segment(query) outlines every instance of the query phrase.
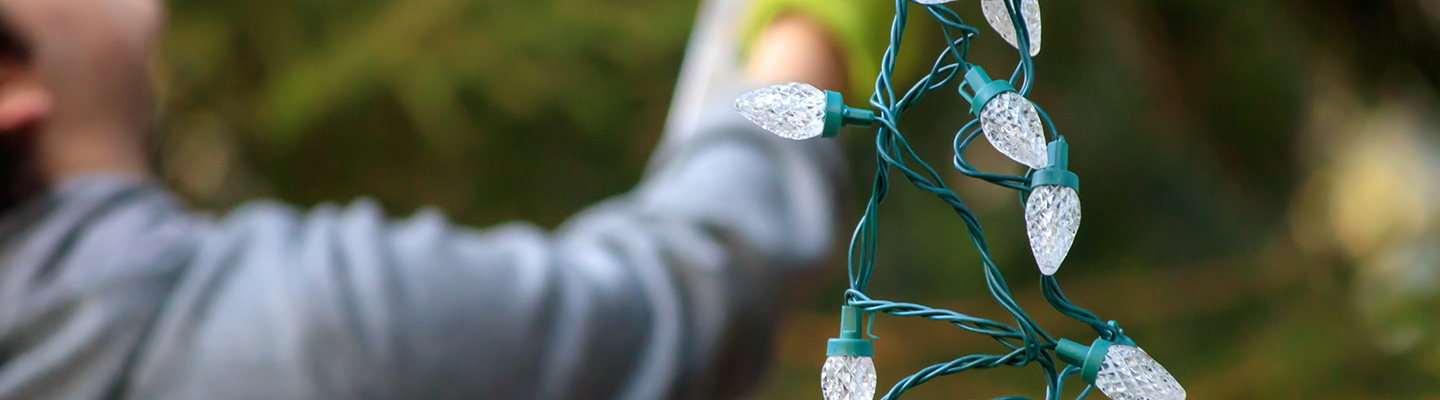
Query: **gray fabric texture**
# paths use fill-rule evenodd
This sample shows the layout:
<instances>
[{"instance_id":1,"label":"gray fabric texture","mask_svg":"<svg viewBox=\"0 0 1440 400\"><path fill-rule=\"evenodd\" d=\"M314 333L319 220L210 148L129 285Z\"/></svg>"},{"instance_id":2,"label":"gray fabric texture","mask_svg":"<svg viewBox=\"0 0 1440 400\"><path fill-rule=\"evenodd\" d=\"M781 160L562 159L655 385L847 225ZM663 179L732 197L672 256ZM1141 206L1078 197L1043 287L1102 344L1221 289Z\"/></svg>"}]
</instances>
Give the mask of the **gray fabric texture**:
<instances>
[{"instance_id":1,"label":"gray fabric texture","mask_svg":"<svg viewBox=\"0 0 1440 400\"><path fill-rule=\"evenodd\" d=\"M831 249L839 166L834 143L787 141L757 130L728 107L738 90L715 98L695 130L657 156L638 188L583 211L551 233L521 222L480 230L453 225L433 209L390 221L372 200L300 210L273 202L253 202L218 218L192 213L154 182L130 177L96 176L73 179L0 216L0 399L642 399L731 397L752 384L763 367L777 313L775 299L786 283L825 258Z\"/></svg>"}]
</instances>

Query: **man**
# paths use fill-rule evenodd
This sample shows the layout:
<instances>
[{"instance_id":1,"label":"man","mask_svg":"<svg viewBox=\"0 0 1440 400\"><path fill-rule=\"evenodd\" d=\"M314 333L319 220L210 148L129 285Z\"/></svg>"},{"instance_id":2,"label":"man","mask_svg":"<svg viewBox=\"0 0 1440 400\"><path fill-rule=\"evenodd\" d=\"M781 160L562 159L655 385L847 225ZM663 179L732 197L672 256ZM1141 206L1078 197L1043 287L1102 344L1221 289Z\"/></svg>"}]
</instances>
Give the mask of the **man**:
<instances>
[{"instance_id":1,"label":"man","mask_svg":"<svg viewBox=\"0 0 1440 400\"><path fill-rule=\"evenodd\" d=\"M159 0L0 0L6 30L0 48L0 186L0 399L158 399L701 398L734 396L752 384L766 354L781 285L829 254L839 164L833 142L790 142L764 134L736 115L730 104L741 91L765 83L800 80L836 90L846 85L845 53L831 43L827 22L793 13L765 17L743 73L735 72L739 2L719 0L703 7L667 132L650 171L634 191L587 209L553 233L520 223L478 231L452 225L433 212L389 222L371 201L301 210L270 202L251 203L217 219L189 213L152 178L145 151L154 108L149 68L164 16Z\"/></svg>"}]
</instances>

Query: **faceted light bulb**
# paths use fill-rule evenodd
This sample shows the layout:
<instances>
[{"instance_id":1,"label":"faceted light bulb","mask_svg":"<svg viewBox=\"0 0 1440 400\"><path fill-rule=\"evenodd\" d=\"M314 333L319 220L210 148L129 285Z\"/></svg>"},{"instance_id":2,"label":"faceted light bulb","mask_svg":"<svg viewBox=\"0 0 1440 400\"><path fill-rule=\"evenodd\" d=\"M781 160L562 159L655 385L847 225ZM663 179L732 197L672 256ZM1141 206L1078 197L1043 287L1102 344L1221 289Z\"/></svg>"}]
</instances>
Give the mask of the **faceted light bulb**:
<instances>
[{"instance_id":1,"label":"faceted light bulb","mask_svg":"<svg viewBox=\"0 0 1440 400\"><path fill-rule=\"evenodd\" d=\"M738 111L748 119L766 130L786 138L800 140L820 136L824 129L826 96L824 92L810 85L801 83L787 83L759 89L748 93L737 99L735 106Z\"/></svg>"},{"instance_id":2,"label":"faceted light bulb","mask_svg":"<svg viewBox=\"0 0 1440 400\"><path fill-rule=\"evenodd\" d=\"M1054 185L1041 185L1033 188L1027 200L1025 214L1027 232L1034 256L1043 275L1053 275L1057 271L1072 245L1081 220L1081 210L1077 192L1069 187Z\"/></svg>"},{"instance_id":3,"label":"faceted light bulb","mask_svg":"<svg viewBox=\"0 0 1440 400\"><path fill-rule=\"evenodd\" d=\"M1185 390L1164 368L1141 349L1136 347L1117 344L1110 346L1093 384L1108 397L1115 400L1183 400L1187 397Z\"/></svg>"},{"instance_id":4,"label":"faceted light bulb","mask_svg":"<svg viewBox=\"0 0 1440 400\"><path fill-rule=\"evenodd\" d=\"M831 356L826 359L822 370L821 379L823 396L825 400L873 400L877 385L876 371L871 357Z\"/></svg>"},{"instance_id":5,"label":"faceted light bulb","mask_svg":"<svg viewBox=\"0 0 1440 400\"><path fill-rule=\"evenodd\" d=\"M1043 130L1038 112L1030 101L1014 92L1006 92L992 98L984 107L980 115L982 129L987 139L996 150L1016 161L1038 170L1048 166L1048 154Z\"/></svg>"},{"instance_id":6,"label":"faceted light bulb","mask_svg":"<svg viewBox=\"0 0 1440 400\"><path fill-rule=\"evenodd\" d=\"M982 11L988 22L1004 40L1019 49L1016 31L1005 4L1008 0L982 0ZM1041 16L1037 0L1022 0L1020 11L1025 21L1030 40L1030 51L1032 57L1039 54L1041 46Z\"/></svg>"}]
</instances>

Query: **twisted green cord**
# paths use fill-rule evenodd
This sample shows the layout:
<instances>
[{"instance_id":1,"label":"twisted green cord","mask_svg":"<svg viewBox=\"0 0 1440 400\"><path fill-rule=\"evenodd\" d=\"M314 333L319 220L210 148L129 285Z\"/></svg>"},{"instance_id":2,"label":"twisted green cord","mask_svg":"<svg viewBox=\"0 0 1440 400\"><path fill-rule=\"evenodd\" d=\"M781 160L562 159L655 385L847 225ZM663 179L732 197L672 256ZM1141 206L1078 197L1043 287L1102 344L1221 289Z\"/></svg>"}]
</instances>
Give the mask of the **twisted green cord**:
<instances>
[{"instance_id":1,"label":"twisted green cord","mask_svg":"<svg viewBox=\"0 0 1440 400\"><path fill-rule=\"evenodd\" d=\"M1053 353L1057 342L1025 313L1014 299L999 269L993 262L978 218L944 182L935 169L919 158L898 129L899 117L928 94L942 88L973 67L967 60L971 40L979 35L979 30L964 24L954 11L940 5L927 5L924 10L940 24L947 45L928 72L898 98L891 80L908 15L907 0L895 0L896 11L891 28L890 43L883 56L870 104L875 107L879 127L875 140L877 167L871 196L849 244L847 259L850 288L845 294L846 303L868 313L882 313L899 317L918 317L948 323L964 331L989 336L1010 351L1001 355L975 354L927 367L899 381L882 399L896 400L907 390L938 377L970 370L995 368L1003 366L1018 367L1039 364L1046 377L1046 400L1059 400L1065 379L1081 372L1075 365L1057 371ZM969 238L979 253L988 291L1010 315L1014 326L999 322L917 304L872 299L864 294L874 266L878 231L879 208L888 193L892 168L914 186L936 196L952 208L965 224ZM1028 176L1014 176L986 173L978 170L965 161L963 153L981 132L977 118L969 122L957 132L954 142L953 166L966 176L1018 191L1023 199L1030 189ZM1066 298L1052 275L1041 278L1042 292L1049 304L1063 315L1088 325L1106 340L1121 340L1124 335L1113 321L1105 322L1093 313L1075 305ZM1020 61L1009 80L1021 96L1029 95L1034 74L1028 31L1019 10L1021 0L1007 0L1006 5L1017 33ZM1059 136L1051 117L1036 107L1053 139ZM1094 388L1087 386L1076 399L1084 399ZM996 400L1025 398L1011 395Z\"/></svg>"}]
</instances>

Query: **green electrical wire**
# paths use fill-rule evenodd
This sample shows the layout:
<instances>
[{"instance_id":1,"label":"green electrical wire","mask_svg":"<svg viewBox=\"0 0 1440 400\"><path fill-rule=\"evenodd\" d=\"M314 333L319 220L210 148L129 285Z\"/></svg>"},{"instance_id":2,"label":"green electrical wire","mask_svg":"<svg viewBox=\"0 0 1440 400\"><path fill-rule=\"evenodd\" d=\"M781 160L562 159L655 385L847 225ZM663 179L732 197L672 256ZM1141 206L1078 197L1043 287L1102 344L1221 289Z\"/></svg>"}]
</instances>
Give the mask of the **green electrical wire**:
<instances>
[{"instance_id":1,"label":"green electrical wire","mask_svg":"<svg viewBox=\"0 0 1440 400\"><path fill-rule=\"evenodd\" d=\"M940 26L947 45L927 73L898 98L892 82L895 64L908 16L908 0L896 0L889 45L882 58L880 71L869 103L875 107L879 127L875 141L877 165L871 197L849 243L847 261L850 289L845 292L846 304L872 314L881 313L898 317L918 317L947 323L964 331L991 337L1009 351L1002 354L972 354L927 367L901 380L884 396L884 400L896 400L907 390L941 376L972 370L1039 365L1046 376L1046 400L1058 400L1066 378L1080 373L1080 367L1072 366L1057 370L1054 353L1057 341L1042 329L1016 302L998 268L993 262L978 218L944 182L934 168L919 158L898 129L899 117L928 94L943 88L973 67L967 60L971 40L979 35L979 30L964 23L954 11L942 5L925 5L924 9ZM951 207L966 225L968 237L979 253L987 288L992 296L1010 315L1013 325L917 304L872 299L864 293L875 263L879 209L889 191L891 170L899 172L913 186L934 195ZM953 166L967 177L978 179L1019 192L1022 204L1030 189L1030 176L1015 176L986 173L971 166L963 157L964 151L981 133L978 119L973 119L959 130L955 136ZM1042 276L1041 281L1042 292L1048 303L1061 314L1090 326L1104 340L1130 342L1114 321L1105 322L1093 313L1073 304L1063 294L1053 276ZM1015 27L1020 61L1009 80L1021 96L1028 95L1034 75L1027 27L1019 10L1021 0L1006 0L1006 8ZM1052 120L1037 106L1037 110L1053 138L1060 137ZM1076 399L1083 399L1092 391L1093 386L1087 386ZM1017 400L1025 397L1008 396L996 400Z\"/></svg>"}]
</instances>

